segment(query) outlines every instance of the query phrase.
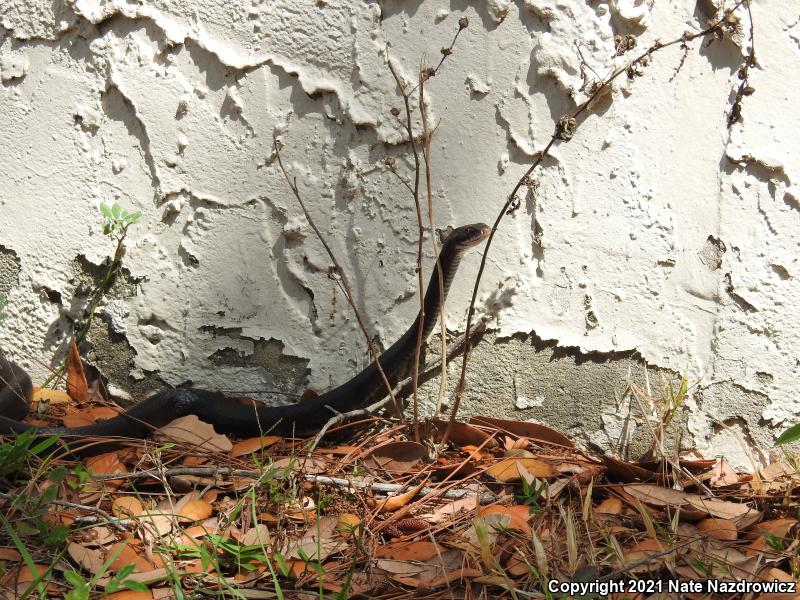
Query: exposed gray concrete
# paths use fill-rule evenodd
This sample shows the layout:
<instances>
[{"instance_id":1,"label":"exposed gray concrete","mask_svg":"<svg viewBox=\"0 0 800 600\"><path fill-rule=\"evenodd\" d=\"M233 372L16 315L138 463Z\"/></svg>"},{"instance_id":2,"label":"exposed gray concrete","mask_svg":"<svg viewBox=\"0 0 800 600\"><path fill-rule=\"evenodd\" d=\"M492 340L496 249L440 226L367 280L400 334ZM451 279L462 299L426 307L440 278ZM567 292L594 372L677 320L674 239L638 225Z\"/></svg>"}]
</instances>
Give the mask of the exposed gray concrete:
<instances>
[{"instance_id":1,"label":"exposed gray concrete","mask_svg":"<svg viewBox=\"0 0 800 600\"><path fill-rule=\"evenodd\" d=\"M648 451L652 443L651 429L644 422L639 404L626 391L630 382L645 389L645 363L634 352L602 354L596 353L583 354L576 350L560 348L556 344L544 342L534 336L501 339L488 334L473 350L470 357L466 392L459 412L461 419L473 414L521 420L533 420L560 430L580 445L614 450L624 456L637 457ZM656 406L661 408L668 394L667 381L671 381L675 390L679 388L680 378L677 374L649 367L648 374ZM686 427L685 409L679 409L664 437L664 447L676 450ZM460 374L461 362L460 357L448 368L448 398ZM423 386L427 407L431 409L438 390L438 379ZM435 354L437 343L432 343L428 356Z\"/></svg>"},{"instance_id":2,"label":"exposed gray concrete","mask_svg":"<svg viewBox=\"0 0 800 600\"><path fill-rule=\"evenodd\" d=\"M6 293L17 283L20 269L20 262L16 253L0 245L0 292Z\"/></svg>"}]
</instances>

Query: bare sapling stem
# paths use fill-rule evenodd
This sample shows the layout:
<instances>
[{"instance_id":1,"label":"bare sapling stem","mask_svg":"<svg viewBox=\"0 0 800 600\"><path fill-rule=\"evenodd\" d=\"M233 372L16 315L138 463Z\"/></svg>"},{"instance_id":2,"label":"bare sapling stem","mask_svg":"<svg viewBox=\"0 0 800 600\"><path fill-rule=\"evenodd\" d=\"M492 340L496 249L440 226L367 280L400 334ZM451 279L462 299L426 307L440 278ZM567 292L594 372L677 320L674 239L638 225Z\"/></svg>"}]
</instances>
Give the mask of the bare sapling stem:
<instances>
[{"instance_id":1,"label":"bare sapling stem","mask_svg":"<svg viewBox=\"0 0 800 600\"><path fill-rule=\"evenodd\" d=\"M397 418L402 421L403 411L394 394L393 389L380 363L379 356L360 312L356 306L348 279L336 258L331 248L318 228L307 209L297 186L296 181L291 179L283 164L280 152L282 146L278 139L274 137L273 144L275 153L280 169L302 210L306 219L317 237L325 249L332 263L344 294L355 315L358 325L367 342L369 351L384 384L391 399Z\"/></svg>"}]
</instances>

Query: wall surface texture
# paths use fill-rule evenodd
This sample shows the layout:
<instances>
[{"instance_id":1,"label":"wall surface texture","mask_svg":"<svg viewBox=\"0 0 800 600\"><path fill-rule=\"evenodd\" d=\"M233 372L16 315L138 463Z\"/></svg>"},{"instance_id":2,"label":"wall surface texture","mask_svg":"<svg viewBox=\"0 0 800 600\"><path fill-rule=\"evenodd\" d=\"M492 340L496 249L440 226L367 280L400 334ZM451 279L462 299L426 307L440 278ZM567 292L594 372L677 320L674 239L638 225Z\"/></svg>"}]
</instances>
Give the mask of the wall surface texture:
<instances>
[{"instance_id":1,"label":"wall surface texture","mask_svg":"<svg viewBox=\"0 0 800 600\"><path fill-rule=\"evenodd\" d=\"M493 220L515 183L550 138L556 121L586 99L586 83L605 75L653 43L706 27L718 1L588 0L389 1L277 0L0 0L0 291L9 292L0 345L41 380L114 244L101 233L100 201L115 202L143 214L127 240L125 280L104 303L91 337L100 366L121 388L146 390L190 380L198 385L239 391L321 389L344 381L367 360L363 338L329 271L330 263L274 161L273 137L282 139L284 162L351 280L370 332L386 346L406 329L418 307L416 270L417 217L410 193L385 164L390 156L403 178L413 179L413 157L407 136L391 109L403 105L387 61L412 88L421 66L434 66L466 15L470 23L424 94L434 133L431 162L434 221L439 226ZM800 336L800 126L796 78L800 70L800 8L792 0L756 0L752 6L757 65L751 68L740 122L727 126L750 36L747 11L740 7L741 31L709 44L702 40L660 51L633 79L623 74L580 121L572 142L559 144L536 175L539 188L500 224L481 284L477 313L491 317L495 333L477 349L464 410L542 420L585 440L611 447L642 425L622 393L629 376L641 377L646 365L686 376L694 386L680 425L688 432L681 443L711 454L735 454L748 444L768 448L775 435L796 421ZM448 327L461 330L480 255L474 251L465 260L448 304ZM615 37L631 35L639 42L633 51L615 57Z\"/></svg>"}]
</instances>

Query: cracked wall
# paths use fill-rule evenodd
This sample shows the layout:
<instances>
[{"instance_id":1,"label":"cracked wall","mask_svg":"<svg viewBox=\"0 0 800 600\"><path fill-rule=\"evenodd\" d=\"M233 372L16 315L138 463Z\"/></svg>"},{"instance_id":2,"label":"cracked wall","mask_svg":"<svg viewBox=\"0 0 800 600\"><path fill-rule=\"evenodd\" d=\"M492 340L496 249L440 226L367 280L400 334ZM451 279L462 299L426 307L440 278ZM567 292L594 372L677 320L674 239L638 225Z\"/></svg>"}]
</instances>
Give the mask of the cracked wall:
<instances>
[{"instance_id":1,"label":"cracked wall","mask_svg":"<svg viewBox=\"0 0 800 600\"><path fill-rule=\"evenodd\" d=\"M416 212L407 192L385 164L388 155L408 179L414 163L402 124L390 112L402 103L386 63L388 55L405 81L414 83L418 65L437 62L463 15L471 20L444 66L426 88L427 106L436 128L432 159L434 219L440 225L493 220L503 201L561 117L586 98L586 81L623 63L615 54L615 35L635 35L641 48L705 26L714 3L559 0L322 2L176 1L3 0L0 18L0 178L0 286L10 294L0 344L38 377L63 339L63 325L79 315L81 301L76 259L100 266L114 247L100 232L99 201L116 201L143 216L131 231L124 263L136 293L118 295L102 308L103 326L91 332L97 355L119 351L120 361L105 358L110 374L137 396L159 385L186 383L246 393L271 390L275 399L308 386L320 390L344 381L367 360L363 340L329 270L328 260L275 164L272 137L280 136L287 165L348 274L370 331L386 346L402 333L416 312ZM634 372L646 365L687 376L695 384L684 422L697 449L737 452L732 422L745 437L764 445L796 419L798 321L799 122L794 118L792 76L800 66L800 10L775 0L753 4L758 65L750 71L755 94L744 99L744 121L725 127L747 38L692 44L683 63L680 47L660 52L639 78L620 77L567 144L558 145L537 176L540 188L501 224L483 279L478 310L494 318L492 348L503 368L542 388L543 405L592 406L583 431L586 441L609 445L619 425L606 418L635 350ZM576 377L597 382L590 387L550 387L541 348L518 340L528 335L588 356L605 355L616 368L599 372L554 361ZM489 366L478 373L469 410L478 411L485 391L509 400L503 412L579 431L556 412L516 406L505 376L492 377ZM459 330L477 266L475 253L465 260L449 301L448 326Z\"/></svg>"}]
</instances>

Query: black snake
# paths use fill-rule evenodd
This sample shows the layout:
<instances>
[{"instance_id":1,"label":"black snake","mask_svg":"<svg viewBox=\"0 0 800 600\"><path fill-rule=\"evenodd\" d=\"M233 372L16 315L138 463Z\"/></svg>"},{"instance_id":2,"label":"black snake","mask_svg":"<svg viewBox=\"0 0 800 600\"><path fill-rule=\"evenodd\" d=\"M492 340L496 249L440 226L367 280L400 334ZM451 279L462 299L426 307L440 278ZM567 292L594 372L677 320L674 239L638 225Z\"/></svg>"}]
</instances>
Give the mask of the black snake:
<instances>
[{"instance_id":1,"label":"black snake","mask_svg":"<svg viewBox=\"0 0 800 600\"><path fill-rule=\"evenodd\" d=\"M147 437L152 430L182 416L193 415L214 426L217 431L247 437L269 432L281 435L306 435L319 431L336 412L343 413L371 405L387 395L386 386L374 362L348 381L310 400L283 406L247 406L227 399L222 393L193 388L168 389L154 394L120 415L82 427L66 428L37 427L19 421L28 411L32 390L31 379L21 367L7 359L0 350L0 434L13 434L35 429L39 435L59 435L73 440L91 436L140 438ZM423 342L429 337L437 322L440 310L440 288L446 296L464 252L484 240L489 235L489 226L480 223L460 227L452 231L442 243L439 258L442 269L442 289L437 270L433 270L424 298L424 309L404 334L377 358L392 387L411 373L419 325L421 318Z\"/></svg>"}]
</instances>

